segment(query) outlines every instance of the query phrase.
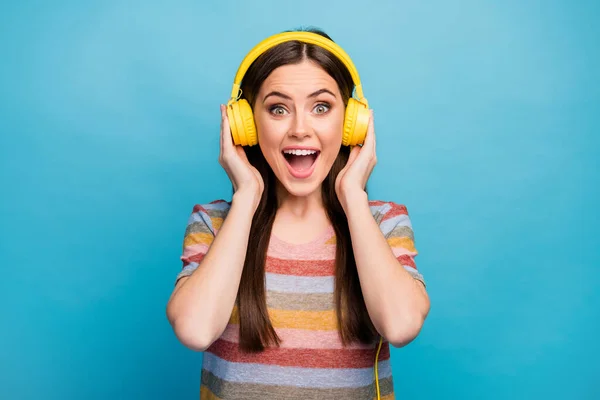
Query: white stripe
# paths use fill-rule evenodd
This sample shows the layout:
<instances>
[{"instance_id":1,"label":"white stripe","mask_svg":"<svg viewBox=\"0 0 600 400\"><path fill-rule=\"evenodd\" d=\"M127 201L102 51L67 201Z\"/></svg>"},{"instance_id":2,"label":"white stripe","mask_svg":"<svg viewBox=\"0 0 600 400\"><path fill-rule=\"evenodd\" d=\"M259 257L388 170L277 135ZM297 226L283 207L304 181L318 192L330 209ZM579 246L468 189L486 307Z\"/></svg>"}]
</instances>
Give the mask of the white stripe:
<instances>
[{"instance_id":1,"label":"white stripe","mask_svg":"<svg viewBox=\"0 0 600 400\"><path fill-rule=\"evenodd\" d=\"M386 213L391 209L391 205L388 203L384 203L379 205L370 206L370 208L372 215L380 214L382 215Z\"/></svg>"},{"instance_id":2,"label":"white stripe","mask_svg":"<svg viewBox=\"0 0 600 400\"><path fill-rule=\"evenodd\" d=\"M425 284L424 278L423 278L422 274L412 267L407 265L403 265L404 268L410 273L412 277L421 281Z\"/></svg>"},{"instance_id":3,"label":"white stripe","mask_svg":"<svg viewBox=\"0 0 600 400\"><path fill-rule=\"evenodd\" d=\"M212 221L208 214L207 215L204 211L200 210L191 214L189 219L188 221L188 225L192 225L190 224L197 222L208 227L210 231L214 234L214 228L212 225Z\"/></svg>"},{"instance_id":4,"label":"white stripe","mask_svg":"<svg viewBox=\"0 0 600 400\"><path fill-rule=\"evenodd\" d=\"M332 293L334 289L334 276L316 277L305 277L270 273L266 273L266 286L269 291L289 292L298 293Z\"/></svg>"},{"instance_id":5,"label":"white stripe","mask_svg":"<svg viewBox=\"0 0 600 400\"><path fill-rule=\"evenodd\" d=\"M183 277L188 276L190 276L198 266L198 263L194 262L191 262L191 263L187 265L178 273L176 277L176 281Z\"/></svg>"},{"instance_id":6,"label":"white stripe","mask_svg":"<svg viewBox=\"0 0 600 400\"><path fill-rule=\"evenodd\" d=\"M230 204L229 204L226 202L217 202L219 203L209 204L203 204L201 205L204 209L209 210L219 210L224 211L222 210L227 210L230 208Z\"/></svg>"}]
</instances>

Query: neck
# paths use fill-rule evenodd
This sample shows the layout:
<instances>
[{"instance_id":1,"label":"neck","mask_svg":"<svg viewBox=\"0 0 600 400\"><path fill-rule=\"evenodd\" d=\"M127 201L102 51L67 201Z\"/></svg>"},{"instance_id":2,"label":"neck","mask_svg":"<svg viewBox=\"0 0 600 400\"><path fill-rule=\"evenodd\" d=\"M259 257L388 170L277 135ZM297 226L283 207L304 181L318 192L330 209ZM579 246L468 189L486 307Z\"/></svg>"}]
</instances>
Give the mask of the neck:
<instances>
[{"instance_id":1,"label":"neck","mask_svg":"<svg viewBox=\"0 0 600 400\"><path fill-rule=\"evenodd\" d=\"M320 188L311 194L304 196L296 196L289 193L278 181L277 190L278 212L292 215L300 218L317 213L324 213L325 209Z\"/></svg>"}]
</instances>

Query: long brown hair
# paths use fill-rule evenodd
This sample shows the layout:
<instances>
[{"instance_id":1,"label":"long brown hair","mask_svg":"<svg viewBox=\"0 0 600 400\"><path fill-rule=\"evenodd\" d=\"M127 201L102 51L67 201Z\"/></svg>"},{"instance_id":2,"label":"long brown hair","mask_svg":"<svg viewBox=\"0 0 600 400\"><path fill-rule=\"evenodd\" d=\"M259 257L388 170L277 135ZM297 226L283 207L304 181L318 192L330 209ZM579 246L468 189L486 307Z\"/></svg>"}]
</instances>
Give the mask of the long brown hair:
<instances>
[{"instance_id":1,"label":"long brown hair","mask_svg":"<svg viewBox=\"0 0 600 400\"><path fill-rule=\"evenodd\" d=\"M244 148L250 162L258 169L264 181L264 191L259 205L252 220L247 251L237 298L240 326L240 349L252 352L260 351L270 344L280 345L280 341L271 323L267 310L265 280L265 261L273 224L278 206L276 191L276 178L258 146ZM337 320L341 340L345 344L357 341L365 343L372 343L377 333L368 315L361 289L351 242L348 221L335 192L335 181L338 174L347 163L350 149L343 145L329 173L322 184L322 197L329 219L333 225L336 237L335 282L334 296ZM350 73L341 61L334 55L321 47L296 41L290 41L278 45L265 52L250 66L242 82L242 95L252 107L261 85L273 70L283 65L299 63L308 58L320 66L336 80L345 104L352 95L353 83ZM330 39L328 35L317 29L307 29Z\"/></svg>"}]
</instances>

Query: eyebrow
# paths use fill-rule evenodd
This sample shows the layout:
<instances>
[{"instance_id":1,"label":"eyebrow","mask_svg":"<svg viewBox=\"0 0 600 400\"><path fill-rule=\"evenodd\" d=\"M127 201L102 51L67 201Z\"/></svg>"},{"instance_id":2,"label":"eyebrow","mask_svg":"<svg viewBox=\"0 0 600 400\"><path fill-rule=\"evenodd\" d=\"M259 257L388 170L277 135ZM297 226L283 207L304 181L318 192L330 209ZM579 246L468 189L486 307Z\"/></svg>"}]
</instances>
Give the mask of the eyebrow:
<instances>
[{"instance_id":1,"label":"eyebrow","mask_svg":"<svg viewBox=\"0 0 600 400\"><path fill-rule=\"evenodd\" d=\"M273 91L269 93L263 98L263 102L265 102L268 97L273 96L277 96L288 100L292 100L293 99L289 96L278 91ZM307 96L309 98L315 97L323 93L327 93L331 95L335 98L336 97L334 93L327 89L323 88L316 91L312 93Z\"/></svg>"}]
</instances>

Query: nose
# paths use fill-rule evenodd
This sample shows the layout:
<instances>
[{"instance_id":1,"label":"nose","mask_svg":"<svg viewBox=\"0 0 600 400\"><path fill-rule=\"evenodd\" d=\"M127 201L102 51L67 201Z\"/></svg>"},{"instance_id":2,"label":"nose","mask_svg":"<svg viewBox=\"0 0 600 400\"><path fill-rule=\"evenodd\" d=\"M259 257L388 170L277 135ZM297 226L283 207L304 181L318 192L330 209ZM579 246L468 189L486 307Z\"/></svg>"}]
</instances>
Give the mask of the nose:
<instances>
[{"instance_id":1,"label":"nose","mask_svg":"<svg viewBox=\"0 0 600 400\"><path fill-rule=\"evenodd\" d=\"M301 139L311 136L310 124L307 120L307 116L305 116L303 112L298 112L294 114L292 125L289 132L290 136Z\"/></svg>"}]
</instances>

